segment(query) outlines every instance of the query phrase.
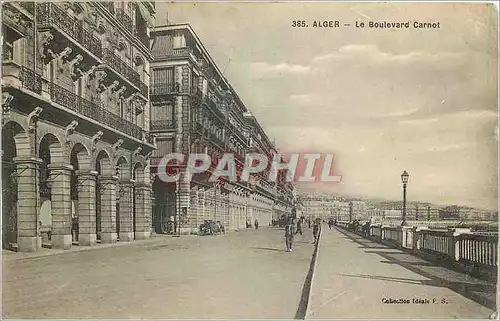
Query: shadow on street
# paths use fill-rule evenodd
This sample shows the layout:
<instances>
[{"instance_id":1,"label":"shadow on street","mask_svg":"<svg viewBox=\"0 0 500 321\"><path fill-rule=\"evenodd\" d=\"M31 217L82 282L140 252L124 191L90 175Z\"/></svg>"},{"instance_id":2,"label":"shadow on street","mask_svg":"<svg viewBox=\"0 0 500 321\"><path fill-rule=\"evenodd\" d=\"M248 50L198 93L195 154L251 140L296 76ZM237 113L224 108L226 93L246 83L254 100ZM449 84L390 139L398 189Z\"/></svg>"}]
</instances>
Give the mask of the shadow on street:
<instances>
[{"instance_id":1,"label":"shadow on street","mask_svg":"<svg viewBox=\"0 0 500 321\"><path fill-rule=\"evenodd\" d=\"M474 278L464 274L425 260L413 255L400 250L396 250L353 233L347 232L341 229L336 229L348 239L361 245L365 253L381 255L385 260L381 263L399 265L430 280L418 280L403 278L363 275L342 275L344 276L360 278L375 279L393 282L424 285L447 288L463 296L491 309L496 309L496 285ZM375 249L393 250L391 251L376 251Z\"/></svg>"}]
</instances>

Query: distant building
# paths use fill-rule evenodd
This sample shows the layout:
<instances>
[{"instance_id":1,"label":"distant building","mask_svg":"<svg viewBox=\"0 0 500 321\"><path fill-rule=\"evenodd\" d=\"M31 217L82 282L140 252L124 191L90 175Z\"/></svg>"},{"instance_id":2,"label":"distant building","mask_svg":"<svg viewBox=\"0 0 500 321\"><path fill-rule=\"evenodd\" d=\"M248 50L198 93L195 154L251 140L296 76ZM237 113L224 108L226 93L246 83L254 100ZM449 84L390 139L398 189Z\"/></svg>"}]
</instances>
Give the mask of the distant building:
<instances>
[{"instance_id":1,"label":"distant building","mask_svg":"<svg viewBox=\"0 0 500 321\"><path fill-rule=\"evenodd\" d=\"M452 206L448 206L440 210L439 211L439 218L442 220L456 220L460 219L460 207L454 205Z\"/></svg>"}]
</instances>

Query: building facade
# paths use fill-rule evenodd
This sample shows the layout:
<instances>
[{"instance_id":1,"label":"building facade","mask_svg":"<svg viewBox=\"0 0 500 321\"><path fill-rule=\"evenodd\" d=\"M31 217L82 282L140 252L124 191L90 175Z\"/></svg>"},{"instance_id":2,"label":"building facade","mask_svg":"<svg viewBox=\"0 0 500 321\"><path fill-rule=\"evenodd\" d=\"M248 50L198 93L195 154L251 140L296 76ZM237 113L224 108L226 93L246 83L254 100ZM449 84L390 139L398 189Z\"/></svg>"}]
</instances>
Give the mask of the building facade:
<instances>
[{"instance_id":1,"label":"building facade","mask_svg":"<svg viewBox=\"0 0 500 321\"><path fill-rule=\"evenodd\" d=\"M244 159L247 152L256 152L271 156L278 153L257 120L246 107L213 60L192 28L187 24L176 25L156 26L152 39L152 48L154 59L151 65L152 86L150 91L151 103L150 131L155 134L158 149L151 156L151 172L157 174L159 162L168 153L180 153L186 156L191 153L205 153L211 156L212 164L206 173L194 176L188 183L183 180L187 172L185 165L169 166L170 170L179 174L181 178L180 182L166 183L156 176L153 185L155 203L154 214L154 223L156 232L172 232L172 225L174 230L184 233L192 233L197 231L200 224L207 220L219 221L229 230L243 229L258 220L261 225L267 225L276 214L291 213L293 202L293 186L285 180L281 172L276 182L268 182L268 171L251 176L248 182L230 182L221 178L214 182L207 180L223 153L231 153L235 155L237 172L239 175L244 164Z\"/></svg>"},{"instance_id":2,"label":"building facade","mask_svg":"<svg viewBox=\"0 0 500 321\"><path fill-rule=\"evenodd\" d=\"M155 146L153 136L149 134L149 72L152 55L149 45L149 29L154 26L154 2L10 2L2 4L3 51L2 114L2 207L3 247L15 248L19 251L35 251L43 245L55 248L68 249L76 242L81 245L89 245L146 238L151 233L151 188L148 159Z\"/></svg>"}]
</instances>

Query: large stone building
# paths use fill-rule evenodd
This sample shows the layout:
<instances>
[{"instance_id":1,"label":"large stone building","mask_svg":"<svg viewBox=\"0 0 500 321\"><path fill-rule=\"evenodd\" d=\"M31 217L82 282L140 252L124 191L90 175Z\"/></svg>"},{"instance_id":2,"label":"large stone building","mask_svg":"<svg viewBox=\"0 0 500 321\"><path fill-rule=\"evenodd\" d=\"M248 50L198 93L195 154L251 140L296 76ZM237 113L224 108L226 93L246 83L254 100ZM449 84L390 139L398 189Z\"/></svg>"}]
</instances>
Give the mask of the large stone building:
<instances>
[{"instance_id":1,"label":"large stone building","mask_svg":"<svg viewBox=\"0 0 500 321\"><path fill-rule=\"evenodd\" d=\"M154 149L154 139L149 133L149 104L148 100L149 71L152 54L149 48L149 28L154 25L154 2L3 2L2 7L3 48L2 117L2 219L4 247L15 248L20 251L35 251L42 246L67 249L77 242L82 245L147 238L151 231L151 188L147 157Z\"/></svg>"},{"instance_id":2,"label":"large stone building","mask_svg":"<svg viewBox=\"0 0 500 321\"><path fill-rule=\"evenodd\" d=\"M369 208L365 201L357 199L353 199L335 195L323 195L303 194L299 197L304 207L305 216L313 218L320 218L325 219L332 218L341 221L349 221L350 219L365 220L370 219L370 215L373 214L369 209Z\"/></svg>"},{"instance_id":3,"label":"large stone building","mask_svg":"<svg viewBox=\"0 0 500 321\"><path fill-rule=\"evenodd\" d=\"M156 177L153 184L155 201L154 220L157 232L173 231L177 225L181 233L195 232L200 224L207 220L220 221L227 229L234 230L245 228L248 222L253 223L257 218L261 225L267 225L272 219L285 213L290 214L293 203L292 184L284 181L284 176L280 175L276 183L268 182L268 170L260 174L252 176L248 183L242 182L231 182L220 179L215 182L208 181L208 176L223 153L233 153L236 157L237 173L241 171L246 153L250 151L269 155L278 153L257 120L246 107L213 60L192 28L188 24L156 26L152 42L154 60L151 65L152 85L150 94L151 98L151 132L155 134L158 148L151 157L151 170L154 175L162 157L173 152L187 155L191 153L208 153L213 161L211 168L203 175L197 175L189 182L180 181L168 184ZM187 168L181 164L178 168L173 169L183 178Z\"/></svg>"}]
</instances>

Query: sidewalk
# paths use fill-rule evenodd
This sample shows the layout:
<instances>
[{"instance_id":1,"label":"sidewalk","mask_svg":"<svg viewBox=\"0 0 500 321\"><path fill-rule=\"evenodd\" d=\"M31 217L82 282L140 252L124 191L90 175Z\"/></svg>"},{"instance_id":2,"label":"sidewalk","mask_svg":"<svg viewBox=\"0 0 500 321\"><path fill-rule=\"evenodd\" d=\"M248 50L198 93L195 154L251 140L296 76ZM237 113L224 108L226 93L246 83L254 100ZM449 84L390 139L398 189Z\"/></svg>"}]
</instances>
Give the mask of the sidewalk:
<instances>
[{"instance_id":1,"label":"sidewalk","mask_svg":"<svg viewBox=\"0 0 500 321\"><path fill-rule=\"evenodd\" d=\"M78 252L100 250L114 247L129 246L149 244L157 242L160 240L164 240L173 236L167 235L163 235L154 235L150 238L145 240L137 240L129 242L120 242L105 244L97 244L93 246L82 246L74 245L69 249L65 250L59 249L42 248L35 252L16 252L3 249L2 252L2 259L4 262L8 262L27 259L58 255Z\"/></svg>"},{"instance_id":2,"label":"sidewalk","mask_svg":"<svg viewBox=\"0 0 500 321\"><path fill-rule=\"evenodd\" d=\"M315 319L361 318L406 319L415 319L488 318L494 311L488 307L494 308L496 290L494 285L445 268L406 253L363 238L354 234L334 229L323 229L309 307L308 318ZM408 299L411 303L382 303L388 299ZM429 300L429 303L413 303L413 299Z\"/></svg>"},{"instance_id":3,"label":"sidewalk","mask_svg":"<svg viewBox=\"0 0 500 321\"><path fill-rule=\"evenodd\" d=\"M184 242L188 239L194 239L198 237L208 237L210 236L187 235L182 235L179 237L173 235L161 234L152 234L150 238L145 240L136 240L128 242L120 242L103 244L99 243L93 246L85 246L73 245L70 249L64 250L58 249L42 248L35 252L16 252L2 249L2 262L8 262L50 256L66 254L78 252L93 251L117 247L130 246L130 247L137 246L150 246L157 243L174 242L178 242L175 240L183 240L180 242ZM227 232L228 233L241 233L251 229Z\"/></svg>"}]
</instances>

